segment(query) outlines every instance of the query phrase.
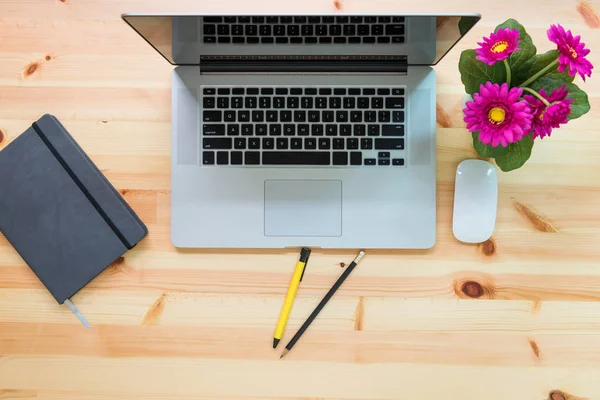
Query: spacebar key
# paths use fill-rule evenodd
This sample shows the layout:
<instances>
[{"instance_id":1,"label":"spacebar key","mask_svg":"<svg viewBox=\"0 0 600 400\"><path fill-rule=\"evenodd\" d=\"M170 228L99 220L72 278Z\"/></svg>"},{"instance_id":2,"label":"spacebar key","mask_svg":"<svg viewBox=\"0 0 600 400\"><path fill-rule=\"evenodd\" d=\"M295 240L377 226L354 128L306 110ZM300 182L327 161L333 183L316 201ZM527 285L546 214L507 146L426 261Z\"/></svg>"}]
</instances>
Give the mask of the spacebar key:
<instances>
[{"instance_id":1,"label":"spacebar key","mask_svg":"<svg viewBox=\"0 0 600 400\"><path fill-rule=\"evenodd\" d=\"M312 152L308 151L294 152L287 151L285 152L262 152L263 160L263 165L330 165L330 152Z\"/></svg>"}]
</instances>

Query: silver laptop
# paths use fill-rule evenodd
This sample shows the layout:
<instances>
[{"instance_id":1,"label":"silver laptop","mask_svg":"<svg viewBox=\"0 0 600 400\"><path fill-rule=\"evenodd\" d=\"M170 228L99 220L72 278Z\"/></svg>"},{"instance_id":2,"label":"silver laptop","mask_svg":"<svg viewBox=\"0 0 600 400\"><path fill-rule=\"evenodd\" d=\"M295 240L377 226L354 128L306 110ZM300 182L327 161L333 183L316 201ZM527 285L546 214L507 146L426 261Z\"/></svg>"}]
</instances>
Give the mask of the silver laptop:
<instances>
[{"instance_id":1,"label":"silver laptop","mask_svg":"<svg viewBox=\"0 0 600 400\"><path fill-rule=\"evenodd\" d=\"M436 76L431 69L479 19L478 15L195 15L125 15L123 19L175 67L172 77L172 159L171 236L174 246L185 248L278 248L287 247L423 249L433 247L436 237Z\"/></svg>"}]
</instances>

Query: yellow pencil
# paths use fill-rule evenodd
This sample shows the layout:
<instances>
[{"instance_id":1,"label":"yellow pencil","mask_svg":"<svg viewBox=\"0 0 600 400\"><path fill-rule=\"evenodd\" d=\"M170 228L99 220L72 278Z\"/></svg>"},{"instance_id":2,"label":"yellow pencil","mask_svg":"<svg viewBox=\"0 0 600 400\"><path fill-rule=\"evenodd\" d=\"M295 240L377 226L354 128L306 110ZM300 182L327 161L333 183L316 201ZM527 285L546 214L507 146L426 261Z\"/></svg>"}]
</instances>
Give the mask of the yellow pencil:
<instances>
[{"instance_id":1,"label":"yellow pencil","mask_svg":"<svg viewBox=\"0 0 600 400\"><path fill-rule=\"evenodd\" d=\"M297 290L302 279L311 251L309 248L302 248L299 261L297 263L285 299L275 331L273 343L273 348L276 348L283 335L293 304Z\"/></svg>"}]
</instances>

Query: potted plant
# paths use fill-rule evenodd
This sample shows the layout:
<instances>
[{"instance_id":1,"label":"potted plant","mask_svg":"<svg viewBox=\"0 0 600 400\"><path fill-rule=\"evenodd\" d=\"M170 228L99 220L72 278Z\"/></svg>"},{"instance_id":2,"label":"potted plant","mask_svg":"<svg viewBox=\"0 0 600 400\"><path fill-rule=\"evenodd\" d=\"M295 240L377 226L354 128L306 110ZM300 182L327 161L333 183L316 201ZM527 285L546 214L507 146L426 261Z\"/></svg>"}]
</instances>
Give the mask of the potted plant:
<instances>
[{"instance_id":1,"label":"potted plant","mask_svg":"<svg viewBox=\"0 0 600 400\"><path fill-rule=\"evenodd\" d=\"M465 104L464 119L472 135L474 148L481 158L492 158L504 172L521 168L529 158L535 142L550 136L553 130L587 113L590 109L587 94L572 82L578 74L585 83L585 78L591 76L593 66L586 57L589 53L581 39L559 25L552 25L547 32L548 39L556 45L556 49L540 54L524 27L515 20L511 19L498 26L492 34L478 43L479 48L462 51L459 63L459 69L466 93L471 96Z\"/></svg>"}]
</instances>

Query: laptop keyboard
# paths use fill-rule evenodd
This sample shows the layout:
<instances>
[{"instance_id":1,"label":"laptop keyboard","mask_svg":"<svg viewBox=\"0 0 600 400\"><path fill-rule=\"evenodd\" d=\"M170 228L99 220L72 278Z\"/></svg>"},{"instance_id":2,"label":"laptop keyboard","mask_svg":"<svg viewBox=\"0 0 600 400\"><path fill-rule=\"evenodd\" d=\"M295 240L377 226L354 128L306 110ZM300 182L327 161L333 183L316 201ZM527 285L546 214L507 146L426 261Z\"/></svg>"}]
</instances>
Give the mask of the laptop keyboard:
<instances>
[{"instance_id":1,"label":"laptop keyboard","mask_svg":"<svg viewBox=\"0 0 600 400\"><path fill-rule=\"evenodd\" d=\"M391 16L235 16L227 17L216 16L203 18L203 43L262 44L362 44L386 44L393 43L397 44L405 42L405 17Z\"/></svg>"},{"instance_id":2,"label":"laptop keyboard","mask_svg":"<svg viewBox=\"0 0 600 400\"><path fill-rule=\"evenodd\" d=\"M289 87L271 86L251 87L201 86L202 118L201 161L204 166L249 165L359 166L403 166L405 149L405 87L345 87L333 86Z\"/></svg>"}]
</instances>

